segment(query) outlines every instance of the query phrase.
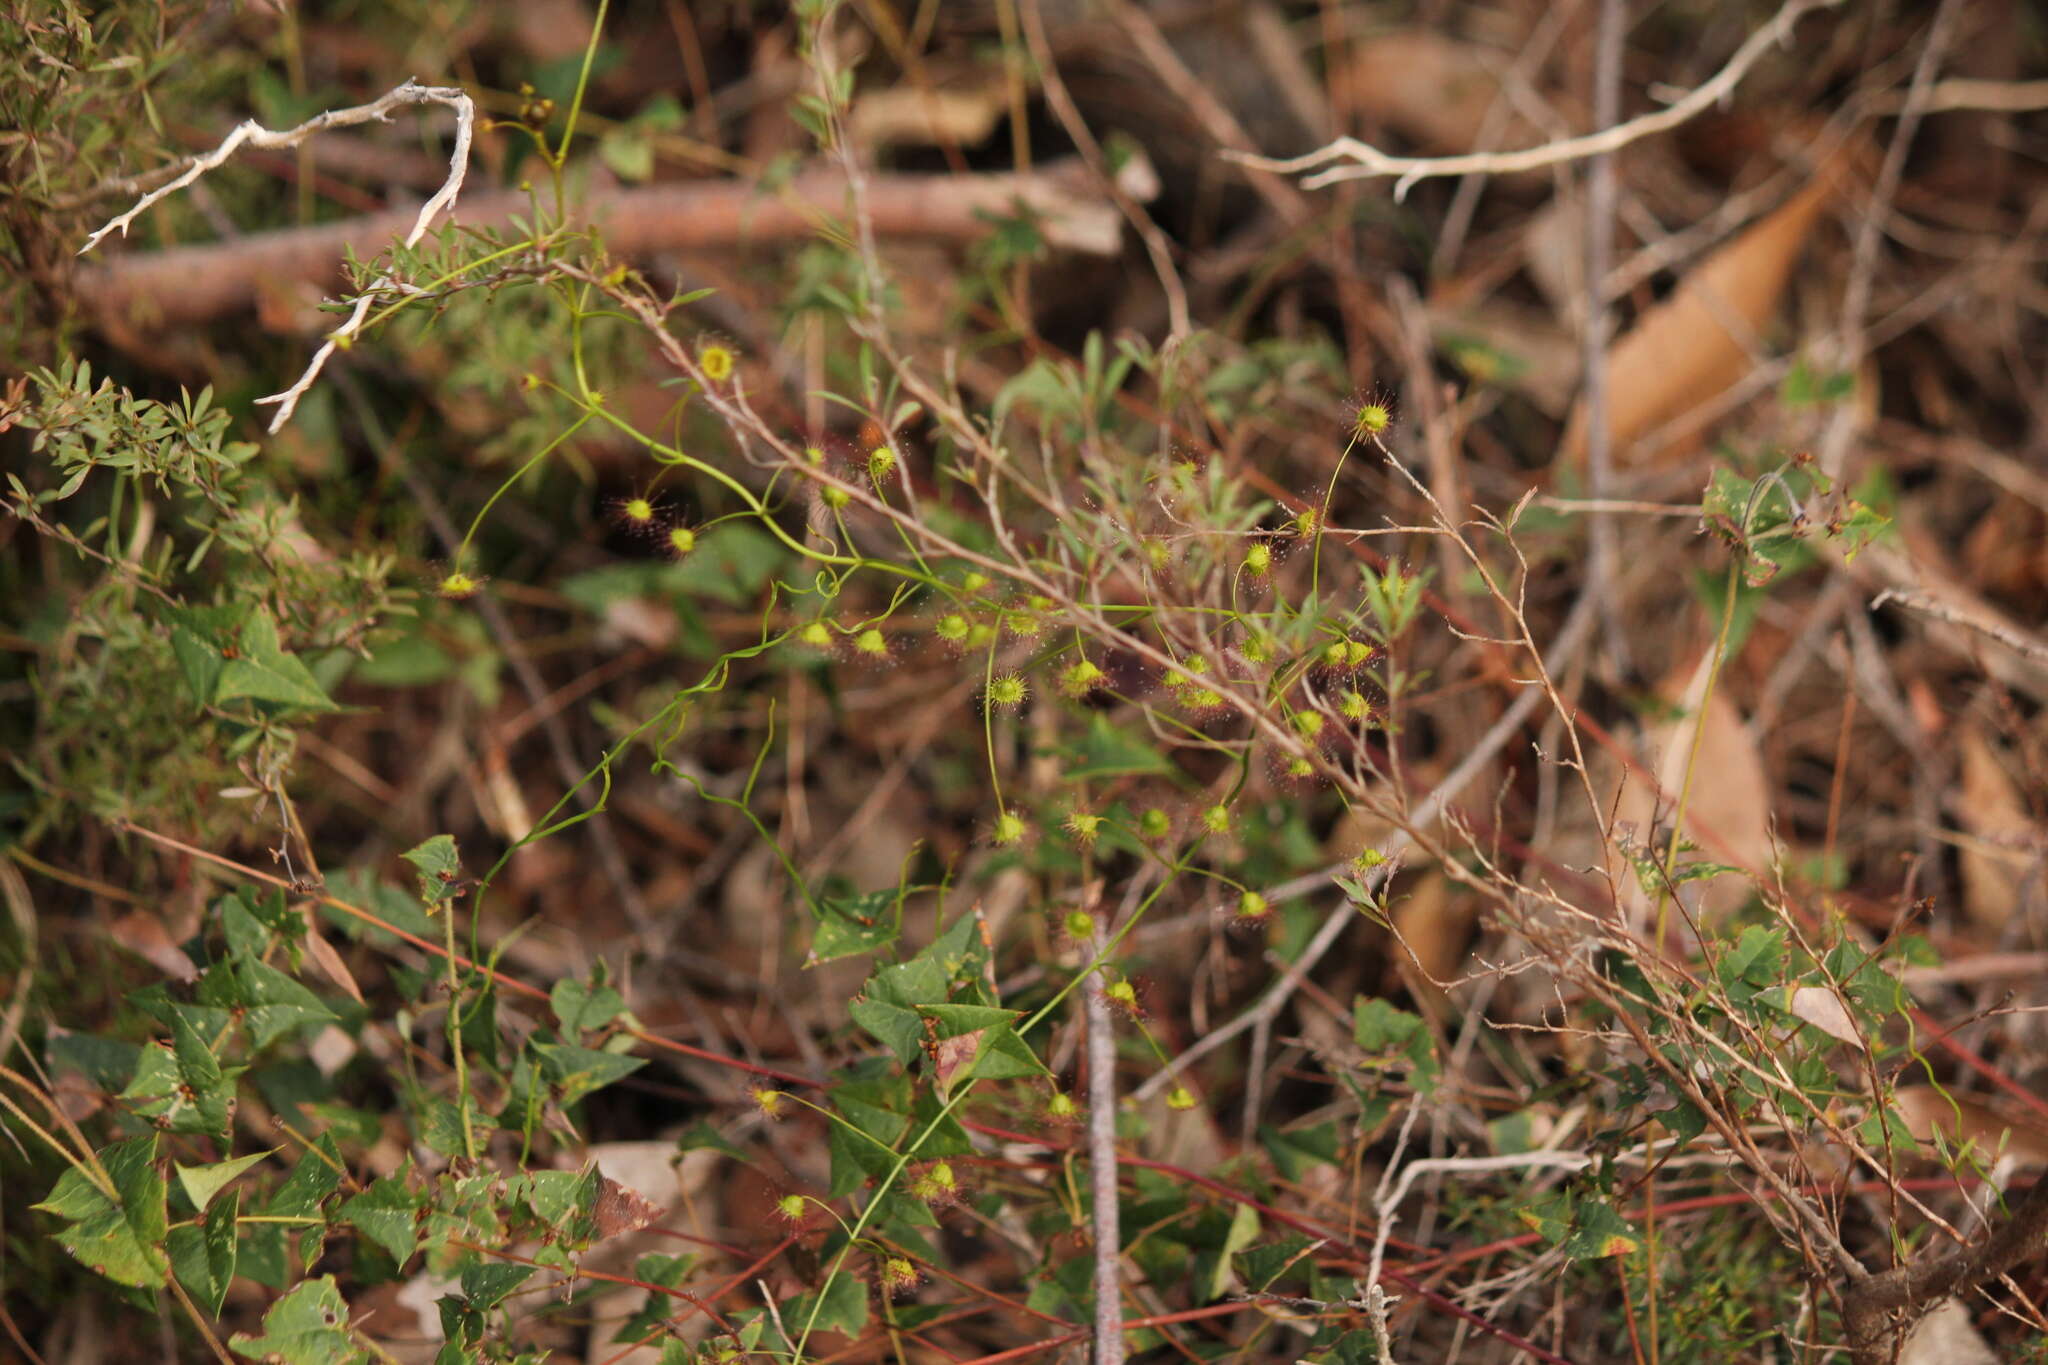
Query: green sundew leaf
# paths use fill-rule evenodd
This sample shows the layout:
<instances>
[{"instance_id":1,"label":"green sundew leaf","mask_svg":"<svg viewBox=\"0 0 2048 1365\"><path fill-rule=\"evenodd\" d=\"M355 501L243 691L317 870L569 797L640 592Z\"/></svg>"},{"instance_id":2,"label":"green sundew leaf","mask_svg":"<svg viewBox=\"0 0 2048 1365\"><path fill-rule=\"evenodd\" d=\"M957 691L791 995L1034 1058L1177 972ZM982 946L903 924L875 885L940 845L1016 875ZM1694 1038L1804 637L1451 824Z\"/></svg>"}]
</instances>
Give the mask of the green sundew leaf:
<instances>
[{"instance_id":1,"label":"green sundew leaf","mask_svg":"<svg viewBox=\"0 0 2048 1365\"><path fill-rule=\"evenodd\" d=\"M281 649L275 623L264 612L254 612L240 630L237 656L225 660L214 690L214 703L244 698L306 710L329 711L340 709L325 693L303 661Z\"/></svg>"},{"instance_id":2,"label":"green sundew leaf","mask_svg":"<svg viewBox=\"0 0 2048 1365\"><path fill-rule=\"evenodd\" d=\"M647 1059L573 1046L535 1043L532 1048L542 1058L542 1075L558 1088L561 1104L572 1104L591 1093L624 1077L645 1066Z\"/></svg>"},{"instance_id":3,"label":"green sundew leaf","mask_svg":"<svg viewBox=\"0 0 2048 1365\"><path fill-rule=\"evenodd\" d=\"M1238 1255L1240 1274L1248 1290L1254 1293L1266 1292L1281 1276L1300 1266L1305 1254L1321 1243L1299 1235L1290 1235L1278 1242L1244 1249ZM1307 1269L1300 1271L1305 1277Z\"/></svg>"},{"instance_id":4,"label":"green sundew leaf","mask_svg":"<svg viewBox=\"0 0 2048 1365\"><path fill-rule=\"evenodd\" d=\"M151 1136L114 1143L98 1152L98 1160L112 1187L111 1195L77 1166L67 1169L59 1178L47 1199L33 1207L65 1219L71 1224L56 1234L56 1241L90 1270L120 1284L138 1288L159 1288L165 1283L169 1265L163 1247L168 1230L167 1185L155 1165L157 1137Z\"/></svg>"},{"instance_id":5,"label":"green sundew leaf","mask_svg":"<svg viewBox=\"0 0 2048 1365\"><path fill-rule=\"evenodd\" d=\"M1573 1230L1559 1247L1565 1255L1575 1260L1594 1259L1631 1254L1642 1245L1640 1237L1619 1213L1606 1203L1589 1200L1579 1204Z\"/></svg>"},{"instance_id":6,"label":"green sundew leaf","mask_svg":"<svg viewBox=\"0 0 2048 1365\"><path fill-rule=\"evenodd\" d=\"M174 1164L180 1184L198 1211L204 1212L217 1194L241 1174L273 1153L276 1148L207 1165L193 1166Z\"/></svg>"},{"instance_id":7,"label":"green sundew leaf","mask_svg":"<svg viewBox=\"0 0 2048 1365\"><path fill-rule=\"evenodd\" d=\"M1285 1130L1261 1125L1260 1138L1280 1173L1289 1181L1300 1181L1313 1166L1336 1164L1340 1158L1341 1142L1335 1122L1328 1122L1312 1126Z\"/></svg>"},{"instance_id":8,"label":"green sundew leaf","mask_svg":"<svg viewBox=\"0 0 2048 1365\"><path fill-rule=\"evenodd\" d=\"M1221 1297L1227 1289L1234 1256L1254 1244L1259 1234L1261 1223L1257 1212L1248 1202L1235 1205L1220 1253L1217 1257L1207 1287L1207 1301L1213 1301Z\"/></svg>"},{"instance_id":9,"label":"green sundew leaf","mask_svg":"<svg viewBox=\"0 0 2048 1365\"><path fill-rule=\"evenodd\" d=\"M463 1294L474 1308L486 1311L495 1307L536 1272L534 1267L513 1263L485 1261L466 1267L460 1276Z\"/></svg>"},{"instance_id":10,"label":"green sundew leaf","mask_svg":"<svg viewBox=\"0 0 2048 1365\"><path fill-rule=\"evenodd\" d=\"M390 1254L398 1267L402 1268L418 1247L417 1216L421 1200L409 1190L404 1167L339 1205L335 1220L353 1226Z\"/></svg>"},{"instance_id":11,"label":"green sundew leaf","mask_svg":"<svg viewBox=\"0 0 2048 1365\"><path fill-rule=\"evenodd\" d=\"M452 887L461 879L461 863L452 835L440 834L432 837L402 855L419 873L422 900L431 905L437 905L449 898Z\"/></svg>"},{"instance_id":12,"label":"green sundew leaf","mask_svg":"<svg viewBox=\"0 0 2048 1365\"><path fill-rule=\"evenodd\" d=\"M263 1320L264 1333L259 1337L237 1332L228 1343L236 1353L252 1359L284 1365L349 1365L369 1359L369 1353L357 1347L348 1334L347 1307L331 1274L301 1283L270 1308Z\"/></svg>"},{"instance_id":13,"label":"green sundew leaf","mask_svg":"<svg viewBox=\"0 0 2048 1365\"><path fill-rule=\"evenodd\" d=\"M895 942L900 932L900 919L896 911L898 892L890 889L851 897L820 897L814 915L816 926L808 965L879 950Z\"/></svg>"},{"instance_id":14,"label":"green sundew leaf","mask_svg":"<svg viewBox=\"0 0 2048 1365\"><path fill-rule=\"evenodd\" d=\"M565 1038L576 1039L584 1032L603 1028L627 1008L621 993L609 985L592 986L574 979L564 979L557 982L551 993L551 1004Z\"/></svg>"},{"instance_id":15,"label":"green sundew leaf","mask_svg":"<svg viewBox=\"0 0 2048 1365\"><path fill-rule=\"evenodd\" d=\"M171 1228L165 1241L175 1275L196 1302L211 1315L219 1316L237 1267L237 1223L241 1195L238 1190L214 1206L202 1224Z\"/></svg>"},{"instance_id":16,"label":"green sundew leaf","mask_svg":"<svg viewBox=\"0 0 2048 1365\"><path fill-rule=\"evenodd\" d=\"M1087 730L1078 747L1067 751L1069 762L1064 777L1070 782L1126 776L1162 774L1171 771L1169 763L1158 751L1131 730L1114 724L1099 711L1090 714Z\"/></svg>"}]
</instances>

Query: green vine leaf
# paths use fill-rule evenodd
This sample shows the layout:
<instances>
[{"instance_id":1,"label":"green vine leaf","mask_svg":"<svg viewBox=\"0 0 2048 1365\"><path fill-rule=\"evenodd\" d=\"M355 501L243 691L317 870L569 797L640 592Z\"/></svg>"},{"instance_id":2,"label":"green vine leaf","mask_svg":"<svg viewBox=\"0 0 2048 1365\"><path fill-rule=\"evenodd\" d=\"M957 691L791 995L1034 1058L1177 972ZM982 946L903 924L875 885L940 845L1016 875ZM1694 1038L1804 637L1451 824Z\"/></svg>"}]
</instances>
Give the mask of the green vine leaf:
<instances>
[{"instance_id":1,"label":"green vine leaf","mask_svg":"<svg viewBox=\"0 0 2048 1365\"><path fill-rule=\"evenodd\" d=\"M357 1347L348 1333L347 1308L332 1274L301 1283L274 1304L264 1316L262 1336L237 1332L228 1343L237 1354L275 1365L349 1365L369 1359L369 1353Z\"/></svg>"},{"instance_id":2,"label":"green vine leaf","mask_svg":"<svg viewBox=\"0 0 2048 1365\"><path fill-rule=\"evenodd\" d=\"M96 1273L121 1284L139 1288L159 1288L167 1281L168 1261L163 1246L168 1231L167 1185L155 1163L158 1139L155 1135L111 1144L97 1155L111 1186L111 1193L78 1166L65 1170L46 1199L33 1207L65 1219L72 1224L55 1235L65 1250Z\"/></svg>"}]
</instances>

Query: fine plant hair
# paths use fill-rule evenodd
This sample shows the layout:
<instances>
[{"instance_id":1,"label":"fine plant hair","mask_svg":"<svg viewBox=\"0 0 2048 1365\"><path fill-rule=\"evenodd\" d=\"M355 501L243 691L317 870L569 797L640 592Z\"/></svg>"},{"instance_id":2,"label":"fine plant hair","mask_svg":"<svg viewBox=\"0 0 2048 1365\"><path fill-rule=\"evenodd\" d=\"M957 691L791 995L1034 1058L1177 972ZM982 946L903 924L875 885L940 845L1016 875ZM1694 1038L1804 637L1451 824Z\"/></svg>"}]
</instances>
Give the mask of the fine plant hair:
<instances>
[{"instance_id":1,"label":"fine plant hair","mask_svg":"<svg viewBox=\"0 0 2048 1365\"><path fill-rule=\"evenodd\" d=\"M459 202L470 118L462 92L414 86L280 134L242 130L92 236L95 242L256 140L273 146L425 101L461 111L448 181L407 239L356 267L343 321L280 400L273 431L330 386L339 412L370 420L359 356L401 357L441 317L474 331L544 316L560 346L507 377L522 462L448 530L447 558L411 599L393 559L306 560L293 508L264 498L212 394L145 401L70 363L37 373L7 411L35 440L55 482L12 484L10 512L97 571L117 670L174 690L153 721L200 714L165 751L185 778L239 774L236 809L280 850L274 868L227 857L228 820L192 806L198 783L109 771L72 819L100 821L144 852L219 876L203 972L137 1003L152 1025L104 1134L72 1119L17 1020L0 1039L0 1100L10 1131L66 1165L39 1208L68 1252L119 1285L168 1293L215 1359L380 1356L321 1254L323 1238L460 1282L441 1305L449 1359L513 1359L551 1281L568 1297L622 1281L585 1254L654 1217L582 1157L587 1099L660 1054L726 1111L812 1115L829 1135L829 1188L779 1198L788 1239L817 1253L809 1287L735 1308L670 1264L622 1282L651 1296L633 1341L674 1345L689 1318L713 1324L689 1359L821 1360L820 1342L899 1330L892 1299L945 1270L926 1233L968 1219L1028 1264L1064 1218L1089 1234L1091 1278L1049 1290L1032 1328L1112 1361L1174 1316L1131 1264L1117 1117L1157 1097L1169 1119L1205 1103L1205 1065L1241 1043L1244 1136L1255 1140L1285 1052L1320 1067L1347 1160L1383 1159L1351 1208L1292 1225L1270 1207L1264 1175L1193 1173L1235 1303L1307 1315L1326 1359L1426 1359L1415 1323L1433 1313L1535 1359L1559 1359L1497 1316L1538 1276L1614 1269L1632 1337L1658 1342L1672 1224L1658 1182L1680 1170L1730 1181L1800 1273L1801 1330L1874 1365L1929 1307L1998 1284L2048 1226L2048 1181L1972 1230L1899 1176L1917 1142L1889 1100L1933 1051L1897 969L1921 944L1878 940L1789 887L1783 867L1736 867L1686 833L1698 740L1675 791L1634 767L1657 812L1647 830L1619 821L1569 675L1596 638L1598 595L1546 596L1526 547L1531 498L1497 509L1448 505L1415 465L1418 415L1379 393L1324 412L1326 464L1312 489L1265 489L1209 442L1205 404L1243 354L1220 337L1178 328L1162 344L1090 333L1074 358L1046 351L988 396L963 379L963 356L907 338L847 117L852 88L832 4L806 3L802 120L845 178L845 212L817 225L837 272L814 295L848 358L828 392L807 395L705 323L707 296L607 253L601 234L572 226L564 187L582 82L558 142L544 110L521 125L549 173L522 231L429 224ZM606 716L613 742L487 864L441 833L407 853L416 889L338 867L293 797L306 735L340 708L310 658L356 656L409 612L487 613L510 576L492 522L533 471L596 432L634 449L651 491L624 500L683 573L736 563L745 636L639 711ZM602 822L621 776L639 770L739 822L772 859L815 965L865 957L871 972L843 1006L842 1065L797 1068L668 1037L635 1017L615 975L537 983L511 964L491 916L515 853ZM983 816L960 867L908 861L894 886L844 886L812 871L773 821L763 787L780 736L769 704L734 771L709 771L693 749L708 721L786 676L873 677L910 659L970 697ZM1504 1052L1540 1038L1574 1060L1572 1148L1451 1153L1421 1134L1489 1132L1447 1024L1363 993L1331 1030L1275 1036L1345 934L1394 923L1399 873L1440 868L1517 954L1434 991L1522 989L1546 1007L1469 1026ZM397 1056L388 1084L418 1162L368 1180L330 1133L279 1125L275 1153L233 1154L242 1069L347 1018ZM1703 712L1731 649L1739 599L1821 548L1853 557L1883 520L1797 453L1753 475L1717 471L1698 520L1722 559ZM1193 1035L1148 1021L1137 947L1175 919L1290 948L1255 1002ZM1520 1277L1447 1291L1421 1251L1393 1241L1449 1176L1500 1191L1546 1250ZM191 542L234 566L209 583L199 553L123 556L119 512L81 535L63 505L95 479L156 487ZM1545 766L1595 834L1593 858L1569 867L1499 827L1497 790L1518 763ZM1027 868L1054 926L1024 985L958 874L967 863ZM1242 836L1280 790L1371 836L1307 871L1246 854ZM1403 746L1453 684L1482 678L1514 689L1498 718L1443 772L1411 771ZM377 1019L328 933L411 962L403 1024ZM237 1268L260 1263L282 1289L259 1334L215 1329ZM1420 525L1336 522L1367 478L1427 509ZM676 396L659 424L635 416L615 388L646 369ZM1740 923L1705 907L1716 878L1748 886ZM1869 1250L1870 1209L1926 1241ZM1090 1165L1089 1192L1032 1183L1061 1162ZM1804 0L1741 50L1744 65L1800 16L1830 0ZM1553 151L1545 165L1609 150L1662 124ZM982 1206L958 1189L973 1163L1005 1185ZM1990 1153L1946 1150L1959 1178L1991 1174ZM103 740L111 721L79 703L78 736ZM808 397L825 405L823 431L791 418ZM2008 1311L2040 1318L2008 1281ZM1082 1067L1061 1028L1087 1036Z\"/></svg>"}]
</instances>

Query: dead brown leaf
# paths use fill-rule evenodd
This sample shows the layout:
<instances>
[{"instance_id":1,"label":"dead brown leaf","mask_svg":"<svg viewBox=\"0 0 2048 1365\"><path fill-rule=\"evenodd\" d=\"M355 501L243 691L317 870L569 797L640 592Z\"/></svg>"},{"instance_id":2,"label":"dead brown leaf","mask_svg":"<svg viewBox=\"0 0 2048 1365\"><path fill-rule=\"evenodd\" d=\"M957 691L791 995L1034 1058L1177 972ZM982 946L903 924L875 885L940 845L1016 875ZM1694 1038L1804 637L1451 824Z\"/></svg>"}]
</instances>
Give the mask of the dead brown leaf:
<instances>
[{"instance_id":1,"label":"dead brown leaf","mask_svg":"<svg viewBox=\"0 0 2048 1365\"><path fill-rule=\"evenodd\" d=\"M1957 807L1964 830L1971 836L1959 852L1964 910L1972 923L1986 930L1998 930L2010 921L2025 892L2030 865L2039 860L2044 843L2042 832L2034 825L2018 784L2012 779L1980 724L1973 720L1962 726L1958 738L1961 758Z\"/></svg>"},{"instance_id":2,"label":"dead brown leaf","mask_svg":"<svg viewBox=\"0 0 2048 1365\"><path fill-rule=\"evenodd\" d=\"M1608 425L1617 466L1626 466L1648 457L1631 457L1632 444L1644 433L1718 396L1745 376L1753 364L1753 348L1777 312L1786 284L1816 222L1841 185L1845 157L1838 156L1822 167L1804 189L1699 263L1671 297L1644 313L1635 326L1608 349ZM1588 420L1581 400L1567 430L1563 452L1576 464L1586 457Z\"/></svg>"},{"instance_id":3,"label":"dead brown leaf","mask_svg":"<svg viewBox=\"0 0 2048 1365\"><path fill-rule=\"evenodd\" d=\"M1704 655L1693 667L1673 673L1656 691L1680 716L1653 728L1646 735L1645 748L1656 789L1632 774L1615 814L1644 835L1671 818L1679 792L1687 791L1683 836L1698 845L1706 860L1731 864L1759 876L1768 870L1774 857L1770 831L1770 786L1755 735L1724 689L1717 689L1702 711L1700 703L1708 674L1710 658ZM1687 886L1688 901L1699 887L1696 910L1709 917L1731 911L1749 897L1750 884L1745 878L1724 874ZM1647 898L1631 881L1630 899L1638 908ZM1696 763L1693 751L1696 731L1702 727Z\"/></svg>"},{"instance_id":4,"label":"dead brown leaf","mask_svg":"<svg viewBox=\"0 0 2048 1365\"><path fill-rule=\"evenodd\" d=\"M1481 49L1434 31L1418 29L1381 35L1360 45L1350 63L1332 76L1333 98L1371 121L1381 123L1415 142L1424 153L1468 153L1478 144L1489 111L1500 94L1500 83L1493 70L1513 60L1504 54L1490 58ZM1542 131L1518 115L1511 117L1496 144L1502 147L1523 147L1545 140Z\"/></svg>"},{"instance_id":5,"label":"dead brown leaf","mask_svg":"<svg viewBox=\"0 0 2048 1365\"><path fill-rule=\"evenodd\" d=\"M1937 1134L1953 1148L1971 1142L1987 1160L2005 1155L2027 1166L2048 1166L2048 1131L2029 1119L2010 1119L1988 1104L1967 1096L1944 1092L1930 1085L1899 1086L1893 1093L1893 1107L1915 1139L1925 1144Z\"/></svg>"},{"instance_id":6,"label":"dead brown leaf","mask_svg":"<svg viewBox=\"0 0 2048 1365\"><path fill-rule=\"evenodd\" d=\"M116 944L142 957L174 981L189 982L197 979L198 971L188 955L173 942L162 918L152 910L136 909L113 921L107 928L108 935Z\"/></svg>"}]
</instances>

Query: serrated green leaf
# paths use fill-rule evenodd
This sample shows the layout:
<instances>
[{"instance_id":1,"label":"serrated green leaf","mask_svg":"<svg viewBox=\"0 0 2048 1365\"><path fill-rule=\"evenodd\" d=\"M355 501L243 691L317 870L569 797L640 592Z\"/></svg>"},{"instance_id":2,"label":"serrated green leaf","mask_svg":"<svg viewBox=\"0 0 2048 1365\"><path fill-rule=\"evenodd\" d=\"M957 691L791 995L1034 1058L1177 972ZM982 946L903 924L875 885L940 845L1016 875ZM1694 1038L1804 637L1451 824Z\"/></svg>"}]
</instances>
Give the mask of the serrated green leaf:
<instances>
[{"instance_id":1,"label":"serrated green leaf","mask_svg":"<svg viewBox=\"0 0 2048 1365\"><path fill-rule=\"evenodd\" d=\"M461 865L455 842L451 835L439 834L428 839L402 855L419 873L422 900L431 905L437 905L449 898L453 886L461 879Z\"/></svg>"},{"instance_id":2,"label":"serrated green leaf","mask_svg":"<svg viewBox=\"0 0 2048 1365\"><path fill-rule=\"evenodd\" d=\"M214 1205L201 1224L171 1228L165 1241L175 1275L198 1305L218 1317L237 1268L237 1225L240 1203L239 1190Z\"/></svg>"},{"instance_id":3,"label":"serrated green leaf","mask_svg":"<svg viewBox=\"0 0 2048 1365\"><path fill-rule=\"evenodd\" d=\"M1261 1141L1282 1175L1290 1181L1300 1181L1314 1166L1337 1163L1341 1149L1341 1141L1334 1121L1315 1125L1285 1130L1263 1125L1260 1130Z\"/></svg>"},{"instance_id":4,"label":"serrated green leaf","mask_svg":"<svg viewBox=\"0 0 2048 1365\"><path fill-rule=\"evenodd\" d=\"M466 1267L460 1276L463 1294L474 1308L487 1311L495 1307L535 1273L534 1267L508 1262L484 1261Z\"/></svg>"},{"instance_id":5,"label":"serrated green leaf","mask_svg":"<svg viewBox=\"0 0 2048 1365\"><path fill-rule=\"evenodd\" d=\"M589 1094L638 1070L645 1065L647 1059L573 1046L535 1043L532 1049L542 1060L542 1075L558 1090L561 1104L572 1104Z\"/></svg>"},{"instance_id":6,"label":"serrated green leaf","mask_svg":"<svg viewBox=\"0 0 2048 1365\"><path fill-rule=\"evenodd\" d=\"M1100 711L1090 713L1086 733L1076 748L1070 751L1065 777L1071 782L1115 777L1160 774L1170 771L1170 764L1159 752L1130 729L1114 724Z\"/></svg>"},{"instance_id":7,"label":"serrated green leaf","mask_svg":"<svg viewBox=\"0 0 2048 1365\"><path fill-rule=\"evenodd\" d=\"M1206 1301L1213 1301L1221 1297L1227 1288L1234 1257L1257 1240L1261 1226L1258 1212L1248 1203L1239 1203L1234 1206L1227 1232L1211 1273L1207 1289Z\"/></svg>"},{"instance_id":8,"label":"serrated green leaf","mask_svg":"<svg viewBox=\"0 0 2048 1365\"><path fill-rule=\"evenodd\" d=\"M816 924L810 956L811 964L877 951L894 943L900 934L899 895L893 888L852 897L821 897L813 916Z\"/></svg>"},{"instance_id":9,"label":"serrated green leaf","mask_svg":"<svg viewBox=\"0 0 2048 1365\"><path fill-rule=\"evenodd\" d=\"M264 1333L260 1336L237 1332L228 1343L237 1354L278 1365L351 1365L369 1358L367 1352L356 1347L348 1333L348 1310L332 1275L302 1282L272 1306L263 1319Z\"/></svg>"},{"instance_id":10,"label":"serrated green leaf","mask_svg":"<svg viewBox=\"0 0 2048 1365\"><path fill-rule=\"evenodd\" d=\"M1248 1290L1253 1293L1266 1292L1281 1275L1301 1265L1307 1252L1319 1243L1303 1236L1292 1234L1278 1242L1244 1249L1238 1254L1240 1273Z\"/></svg>"},{"instance_id":11,"label":"serrated green leaf","mask_svg":"<svg viewBox=\"0 0 2048 1365\"><path fill-rule=\"evenodd\" d=\"M551 993L551 1004L565 1037L574 1040L583 1032L603 1028L626 1009L625 999L610 985L592 986L576 979L564 979L557 982Z\"/></svg>"},{"instance_id":12,"label":"serrated green leaf","mask_svg":"<svg viewBox=\"0 0 2048 1365\"><path fill-rule=\"evenodd\" d=\"M111 1185L111 1193L78 1167L69 1168L60 1176L47 1199L33 1207L66 1219L71 1225L56 1233L56 1240L82 1264L116 1283L138 1288L162 1287L169 1271L163 1246L168 1231L167 1186L155 1163L158 1139L153 1135L112 1144L98 1152L98 1161Z\"/></svg>"},{"instance_id":13,"label":"serrated green leaf","mask_svg":"<svg viewBox=\"0 0 2048 1365\"><path fill-rule=\"evenodd\" d=\"M1642 1246L1640 1236L1612 1207L1603 1202L1588 1200L1578 1206L1574 1229L1559 1247L1565 1255L1575 1260L1594 1259L1631 1254Z\"/></svg>"},{"instance_id":14,"label":"serrated green leaf","mask_svg":"<svg viewBox=\"0 0 2048 1365\"><path fill-rule=\"evenodd\" d=\"M353 1226L390 1254L398 1267L402 1268L417 1249L419 1198L409 1190L406 1169L401 1168L341 1204L336 1213L336 1220Z\"/></svg>"},{"instance_id":15,"label":"serrated green leaf","mask_svg":"<svg viewBox=\"0 0 2048 1365\"><path fill-rule=\"evenodd\" d=\"M225 659L213 691L214 704L243 698L312 711L330 711L339 709L323 690L303 661L281 649L275 624L265 612L254 612L240 630L237 656Z\"/></svg>"},{"instance_id":16,"label":"serrated green leaf","mask_svg":"<svg viewBox=\"0 0 2048 1365\"><path fill-rule=\"evenodd\" d=\"M787 1330L800 1336L808 1330L814 1333L839 1333L851 1339L859 1336L868 1322L869 1308L866 1286L851 1275L843 1272L833 1275L821 1293L800 1295L780 1306L780 1317Z\"/></svg>"},{"instance_id":17,"label":"serrated green leaf","mask_svg":"<svg viewBox=\"0 0 2048 1365\"><path fill-rule=\"evenodd\" d=\"M272 1154L275 1148L207 1165L195 1166L175 1164L175 1169L182 1187L198 1211L204 1212L217 1194L242 1173Z\"/></svg>"}]
</instances>

